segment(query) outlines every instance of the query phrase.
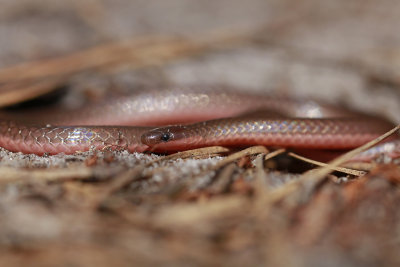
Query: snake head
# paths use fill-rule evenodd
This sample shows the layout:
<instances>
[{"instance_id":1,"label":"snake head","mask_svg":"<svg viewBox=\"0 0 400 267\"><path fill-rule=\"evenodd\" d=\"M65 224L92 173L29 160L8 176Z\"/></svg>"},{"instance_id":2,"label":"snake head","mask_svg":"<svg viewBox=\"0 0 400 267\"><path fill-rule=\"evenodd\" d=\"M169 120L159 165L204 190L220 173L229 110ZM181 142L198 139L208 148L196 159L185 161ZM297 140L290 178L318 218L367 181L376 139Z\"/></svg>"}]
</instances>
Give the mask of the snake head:
<instances>
[{"instance_id":1,"label":"snake head","mask_svg":"<svg viewBox=\"0 0 400 267\"><path fill-rule=\"evenodd\" d=\"M141 142L151 147L158 145L162 145L163 143L167 143L180 140L185 138L185 131L186 127L184 126L168 126L164 127L156 128L142 134L141 138Z\"/></svg>"}]
</instances>

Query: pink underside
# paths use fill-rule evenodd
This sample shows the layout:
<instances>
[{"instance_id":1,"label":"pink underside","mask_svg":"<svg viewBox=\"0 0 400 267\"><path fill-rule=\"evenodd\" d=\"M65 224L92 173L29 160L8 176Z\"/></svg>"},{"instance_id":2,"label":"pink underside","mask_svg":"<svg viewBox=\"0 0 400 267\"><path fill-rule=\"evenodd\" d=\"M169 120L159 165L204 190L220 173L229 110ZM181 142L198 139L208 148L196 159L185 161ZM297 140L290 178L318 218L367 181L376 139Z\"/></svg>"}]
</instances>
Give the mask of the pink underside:
<instances>
[{"instance_id":1,"label":"pink underside","mask_svg":"<svg viewBox=\"0 0 400 267\"><path fill-rule=\"evenodd\" d=\"M354 135L350 135L342 137L325 135L315 136L298 136L294 138L280 135L279 137L269 138L265 136L259 136L259 138L236 138L226 139L221 142L221 140L206 140L199 137L187 138L183 140L172 141L158 144L151 149L152 152L167 153L216 145L236 147L239 142L241 146L250 145L261 145L285 148L295 148L296 151L305 156L314 159L325 162L329 161L351 149L358 147L377 137L376 135L364 135L360 136ZM394 143L394 149L387 151L382 151L379 149L384 143L356 156L352 161L364 162L368 162L384 153L389 157L393 159L400 158L400 140L392 138L388 140L385 144Z\"/></svg>"},{"instance_id":2,"label":"pink underside","mask_svg":"<svg viewBox=\"0 0 400 267\"><path fill-rule=\"evenodd\" d=\"M259 145L285 147L291 147L311 149L349 149L357 147L377 137L376 135L328 135L330 134L322 135L296 135L266 134L264 135L232 136L221 138L212 138L208 139L199 137L187 138L181 140L171 141L164 143L157 144L154 148L157 151L176 151L201 147L218 145L227 146L248 145Z\"/></svg>"}]
</instances>

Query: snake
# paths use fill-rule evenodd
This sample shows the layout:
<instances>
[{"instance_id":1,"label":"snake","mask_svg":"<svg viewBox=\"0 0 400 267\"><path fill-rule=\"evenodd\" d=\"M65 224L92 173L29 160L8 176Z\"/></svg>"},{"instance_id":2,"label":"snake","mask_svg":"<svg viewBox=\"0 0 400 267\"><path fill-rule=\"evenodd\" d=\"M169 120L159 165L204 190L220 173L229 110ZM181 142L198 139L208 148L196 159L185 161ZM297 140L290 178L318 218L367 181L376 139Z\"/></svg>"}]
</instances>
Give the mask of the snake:
<instances>
[{"instance_id":1,"label":"snake","mask_svg":"<svg viewBox=\"0 0 400 267\"><path fill-rule=\"evenodd\" d=\"M350 150L376 138L394 127L393 123L386 119L375 115L369 115L343 107L305 98L296 98L284 96L274 96L218 86L188 86L167 88L163 90L147 90L121 95L113 95L75 109L38 109L27 111L1 111L0 116L0 146L12 152L41 155L70 154L92 150L119 149L131 152L146 152L169 153L214 145L233 147L260 145L275 147L330 150ZM370 159L382 154L395 158L400 157L400 142L398 136L363 153L365 159Z\"/></svg>"}]
</instances>

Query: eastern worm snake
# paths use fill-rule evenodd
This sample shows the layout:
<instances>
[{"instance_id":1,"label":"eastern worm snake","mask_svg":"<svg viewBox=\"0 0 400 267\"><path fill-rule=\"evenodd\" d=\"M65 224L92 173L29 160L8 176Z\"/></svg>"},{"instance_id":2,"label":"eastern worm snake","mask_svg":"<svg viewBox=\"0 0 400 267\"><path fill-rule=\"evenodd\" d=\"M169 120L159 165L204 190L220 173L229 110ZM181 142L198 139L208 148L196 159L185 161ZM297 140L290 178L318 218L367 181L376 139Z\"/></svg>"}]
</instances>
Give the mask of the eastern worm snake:
<instances>
[{"instance_id":1,"label":"eastern worm snake","mask_svg":"<svg viewBox=\"0 0 400 267\"><path fill-rule=\"evenodd\" d=\"M132 152L154 151L159 152L170 152L212 145L233 146L240 146L261 144L266 146L323 149L350 149L361 145L379 136L393 127L392 123L382 118L370 116L310 100L297 100L285 97L270 97L263 95L236 92L218 88L191 87L139 93L109 98L102 102L66 112L34 111L27 113L4 112L0 114L0 146L12 152L34 153L39 155L63 153L67 154L92 149L126 149ZM400 142L396 139L388 143L379 146L364 154L371 157L378 153L387 153L393 158L400 156ZM179 123L181 124L156 128L148 125L166 125Z\"/></svg>"}]
</instances>

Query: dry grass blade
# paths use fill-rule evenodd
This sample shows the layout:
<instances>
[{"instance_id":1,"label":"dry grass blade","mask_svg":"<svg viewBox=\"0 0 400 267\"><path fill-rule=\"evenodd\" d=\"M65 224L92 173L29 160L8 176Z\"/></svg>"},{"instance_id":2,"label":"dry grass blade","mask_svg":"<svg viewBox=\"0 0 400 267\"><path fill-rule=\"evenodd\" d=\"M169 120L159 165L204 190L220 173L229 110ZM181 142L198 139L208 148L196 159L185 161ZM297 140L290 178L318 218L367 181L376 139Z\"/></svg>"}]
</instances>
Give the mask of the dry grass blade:
<instances>
[{"instance_id":1,"label":"dry grass blade","mask_svg":"<svg viewBox=\"0 0 400 267\"><path fill-rule=\"evenodd\" d=\"M267 193L268 190L269 192L269 185L267 182L267 176L264 169L265 154L258 154L255 160L255 189L257 193L262 194ZM273 153L268 154L269 155Z\"/></svg>"},{"instance_id":2,"label":"dry grass blade","mask_svg":"<svg viewBox=\"0 0 400 267\"><path fill-rule=\"evenodd\" d=\"M50 59L24 63L0 70L0 83L20 81L25 80L40 79L54 76L71 74L90 69L96 68L127 59L127 54L131 55L133 50L137 54L141 53L142 49L149 49L155 44L162 43L166 45L176 43L176 40L171 42L170 38L156 36L154 37L145 37L132 40L116 42L109 44L99 46L82 51Z\"/></svg>"},{"instance_id":3,"label":"dry grass blade","mask_svg":"<svg viewBox=\"0 0 400 267\"><path fill-rule=\"evenodd\" d=\"M296 154L292 152L289 152L288 155L305 162L309 163L322 167L326 166L326 167L331 169L332 170L341 172L352 175L359 176L366 174L366 172L357 170L350 169L342 167L332 167L328 164L321 162L309 159Z\"/></svg>"},{"instance_id":4,"label":"dry grass blade","mask_svg":"<svg viewBox=\"0 0 400 267\"><path fill-rule=\"evenodd\" d=\"M146 166L139 165L139 166L124 172L119 175L112 180L110 184L108 184L106 190L108 194L115 192L123 187L127 185L136 179L137 179L137 177L141 175Z\"/></svg>"},{"instance_id":5,"label":"dry grass blade","mask_svg":"<svg viewBox=\"0 0 400 267\"><path fill-rule=\"evenodd\" d=\"M213 147L209 147L201 148L179 152L166 156L163 157L152 162L154 162L170 160L172 160L180 158L181 159L190 158L209 157L217 155L226 153L230 151L230 149L225 147L217 146L211 146Z\"/></svg>"},{"instance_id":6,"label":"dry grass blade","mask_svg":"<svg viewBox=\"0 0 400 267\"><path fill-rule=\"evenodd\" d=\"M400 124L394 128L386 133L362 146L355 149L339 157L331 162L326 166L319 168L312 172L308 172L304 174L297 180L289 182L281 188L279 188L272 192L271 193L266 200L266 204L263 200L262 205L271 204L284 198L298 191L300 195L296 195L301 199L306 200L316 185L320 183L332 170L334 168L342 164L351 159L360 153L372 147L391 135L400 129ZM302 187L305 189L300 192L298 190Z\"/></svg>"},{"instance_id":7,"label":"dry grass blade","mask_svg":"<svg viewBox=\"0 0 400 267\"><path fill-rule=\"evenodd\" d=\"M262 153L266 154L269 152L267 148L263 146L252 146L254 147L247 148L238 152L233 154L226 157L222 160L212 167L212 170L216 170L227 164L237 160L238 159L242 158L242 157L256 154L260 154Z\"/></svg>"},{"instance_id":8,"label":"dry grass blade","mask_svg":"<svg viewBox=\"0 0 400 267\"><path fill-rule=\"evenodd\" d=\"M246 40L252 35L246 32L241 34L235 33L223 34L219 31L219 35L211 34L207 34L197 39L179 38L172 36L146 36L131 40L119 41L62 56L50 59L28 62L6 68L0 69L0 83L17 82L17 81L41 79L56 76L68 75L92 69L96 69L123 64L129 64L131 68L133 66L143 66L157 64L169 59L189 55L193 55L197 52L205 51L217 45L235 43Z\"/></svg>"},{"instance_id":9,"label":"dry grass blade","mask_svg":"<svg viewBox=\"0 0 400 267\"><path fill-rule=\"evenodd\" d=\"M61 169L49 169L29 170L17 169L9 167L0 167L0 183L7 183L19 181L24 181L29 180L51 182L55 182L76 179L82 180L83 179L87 179L93 176L93 169L86 167L75 168Z\"/></svg>"},{"instance_id":10,"label":"dry grass blade","mask_svg":"<svg viewBox=\"0 0 400 267\"><path fill-rule=\"evenodd\" d=\"M213 171L215 171L219 170L225 166L226 165L234 162L237 160L246 156L257 154L264 154L268 153L268 151L266 147L262 146L252 146L254 147L247 148L245 149L230 155L224 158L218 162L213 166L203 171L196 176L199 177L207 174ZM183 187L190 188L192 185L196 183L195 179L191 179L183 182L185 185L181 187Z\"/></svg>"},{"instance_id":11,"label":"dry grass blade","mask_svg":"<svg viewBox=\"0 0 400 267\"><path fill-rule=\"evenodd\" d=\"M265 155L266 154L261 154L256 157L255 164L255 171L256 169L255 178L255 191L258 197L262 199L269 196L270 188L270 187L268 183L268 177L264 169L264 164L266 161L283 153L286 152L286 149L279 149L272 152Z\"/></svg>"},{"instance_id":12,"label":"dry grass blade","mask_svg":"<svg viewBox=\"0 0 400 267\"><path fill-rule=\"evenodd\" d=\"M2 107L19 103L25 100L31 99L55 90L59 86L63 85L68 77L63 77L59 78L55 78L41 79L36 81L24 82L7 83L0 87L0 107Z\"/></svg>"},{"instance_id":13,"label":"dry grass blade","mask_svg":"<svg viewBox=\"0 0 400 267\"><path fill-rule=\"evenodd\" d=\"M287 149L282 149L284 148L280 149L279 149L269 153L266 156L265 154L264 161L266 161L279 155L287 151L285 150Z\"/></svg>"},{"instance_id":14,"label":"dry grass blade","mask_svg":"<svg viewBox=\"0 0 400 267\"><path fill-rule=\"evenodd\" d=\"M373 162L348 162L341 165L342 167L352 169L356 169L362 171L368 172L370 171L378 165L377 163Z\"/></svg>"},{"instance_id":15,"label":"dry grass blade","mask_svg":"<svg viewBox=\"0 0 400 267\"><path fill-rule=\"evenodd\" d=\"M225 192L228 188L232 181L232 176L235 171L237 167L234 163L231 163L226 166L225 166L217 177L215 177L214 182L209 187L207 191L212 194L217 194Z\"/></svg>"},{"instance_id":16,"label":"dry grass blade","mask_svg":"<svg viewBox=\"0 0 400 267\"><path fill-rule=\"evenodd\" d=\"M400 130L400 125L397 125L396 127L375 139L355 149L348 152L329 163L328 164L327 166L320 168L317 172L313 173L313 177L312 177L308 179L313 180L317 181L321 179L325 176L330 173L331 169L340 165L350 160L362 152L374 146L399 130Z\"/></svg>"},{"instance_id":17,"label":"dry grass blade","mask_svg":"<svg viewBox=\"0 0 400 267\"><path fill-rule=\"evenodd\" d=\"M158 65L170 60L186 56L193 55L211 48L213 42L211 39L208 44L201 44L188 39L155 36L104 45L78 52L55 58L31 62L23 63L19 65L1 69L0 72L0 84L4 84L0 87L0 106L4 106L17 103L35 97L53 90L59 85L61 81L65 82L71 75L95 69L114 70L124 66L131 68L137 68L152 65ZM11 91L10 87L15 87Z\"/></svg>"},{"instance_id":18,"label":"dry grass blade","mask_svg":"<svg viewBox=\"0 0 400 267\"><path fill-rule=\"evenodd\" d=\"M99 207L109 196L128 185L140 177L143 171L148 165L141 165L132 169L125 171L113 178L111 182L106 184L103 186L98 188L96 193L91 202L90 206L95 207Z\"/></svg>"}]
</instances>

